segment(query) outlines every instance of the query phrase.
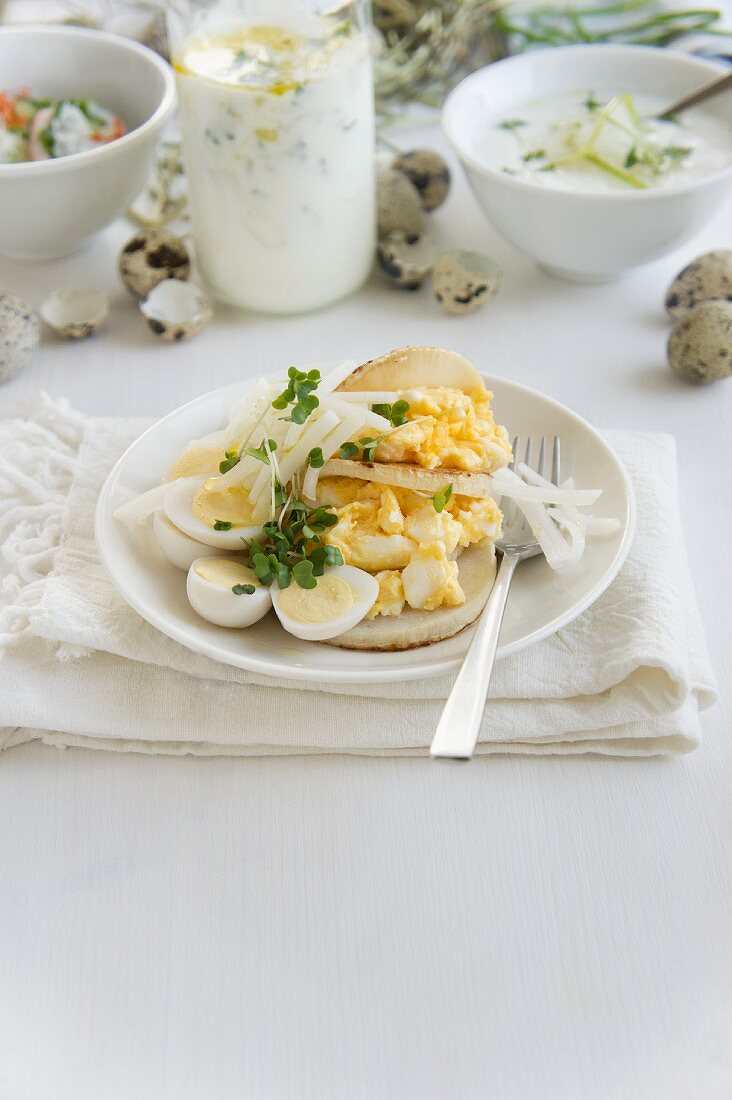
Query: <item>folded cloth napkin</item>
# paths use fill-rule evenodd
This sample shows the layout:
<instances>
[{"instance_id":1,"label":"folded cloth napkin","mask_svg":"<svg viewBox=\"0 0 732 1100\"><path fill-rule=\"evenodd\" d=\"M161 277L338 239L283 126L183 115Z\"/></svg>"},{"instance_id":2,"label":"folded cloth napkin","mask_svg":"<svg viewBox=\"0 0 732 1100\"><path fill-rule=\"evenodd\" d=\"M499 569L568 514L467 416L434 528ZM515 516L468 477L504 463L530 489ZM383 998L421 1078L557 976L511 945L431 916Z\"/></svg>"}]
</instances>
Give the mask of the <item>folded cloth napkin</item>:
<instances>
[{"instance_id":1,"label":"folded cloth napkin","mask_svg":"<svg viewBox=\"0 0 732 1100\"><path fill-rule=\"evenodd\" d=\"M98 559L93 537L93 514L98 491L114 461L147 425L147 420L90 419L45 396L0 424L0 749L40 738L48 744L162 753L231 754L344 753L370 755L425 755L451 681L449 677L400 684L332 685L274 679L225 666L185 649L142 620L117 594ZM698 713L714 701L714 688L684 549L677 504L674 439L663 434L616 432L607 434L635 482L639 513L637 535L627 563L607 592L583 615L549 639L497 663L478 749L479 753L596 753L635 756L691 751L700 741ZM293 692L283 708L282 692Z\"/></svg>"}]
</instances>

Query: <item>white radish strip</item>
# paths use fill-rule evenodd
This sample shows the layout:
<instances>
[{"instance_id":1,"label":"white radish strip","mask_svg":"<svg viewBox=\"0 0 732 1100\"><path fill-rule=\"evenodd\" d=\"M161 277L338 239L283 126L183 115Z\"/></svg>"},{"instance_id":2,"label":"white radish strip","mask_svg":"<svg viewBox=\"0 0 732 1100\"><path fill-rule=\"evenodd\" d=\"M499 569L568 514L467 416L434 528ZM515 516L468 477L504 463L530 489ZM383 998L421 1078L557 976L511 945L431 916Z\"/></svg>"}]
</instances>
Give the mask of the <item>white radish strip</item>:
<instances>
[{"instance_id":1,"label":"white radish strip","mask_svg":"<svg viewBox=\"0 0 732 1100\"><path fill-rule=\"evenodd\" d=\"M579 506L591 505L601 496L602 490L567 490L552 486L529 486L516 474L507 468L502 468L493 474L494 487L497 492L514 500L544 504L558 503Z\"/></svg>"},{"instance_id":2,"label":"white radish strip","mask_svg":"<svg viewBox=\"0 0 732 1100\"><path fill-rule=\"evenodd\" d=\"M604 537L617 533L622 527L621 521L616 518L592 517L585 517L585 530L587 535Z\"/></svg>"},{"instance_id":3,"label":"white radish strip","mask_svg":"<svg viewBox=\"0 0 732 1100\"><path fill-rule=\"evenodd\" d=\"M341 445L350 439L359 429L359 422L357 418L350 416L343 419L322 442L321 447L326 461L334 455L339 453ZM303 483L303 496L309 500L316 500L317 485L323 469L308 467Z\"/></svg>"},{"instance_id":4,"label":"white radish strip","mask_svg":"<svg viewBox=\"0 0 732 1100\"><path fill-rule=\"evenodd\" d=\"M380 432L387 432L392 426L386 418L367 409L364 409L359 406L350 405L339 398L328 398L328 408L335 410L339 415L344 416L351 414L356 414L359 418L359 424L368 427L374 428Z\"/></svg>"},{"instance_id":5,"label":"white radish strip","mask_svg":"<svg viewBox=\"0 0 732 1100\"><path fill-rule=\"evenodd\" d=\"M182 479L180 478L154 487L117 508L113 514L113 518L124 523L141 522L159 508L172 487L184 481L201 483L201 475Z\"/></svg>"},{"instance_id":6,"label":"white radish strip","mask_svg":"<svg viewBox=\"0 0 732 1100\"><path fill-rule=\"evenodd\" d=\"M399 394L395 391L345 391L339 393L338 400L344 401L348 403L369 405L386 403L391 405L398 400Z\"/></svg>"},{"instance_id":7,"label":"white radish strip","mask_svg":"<svg viewBox=\"0 0 732 1100\"><path fill-rule=\"evenodd\" d=\"M268 490L271 477L270 467L266 464L262 464L250 493L250 502L254 505L258 504L263 493Z\"/></svg>"},{"instance_id":8,"label":"white radish strip","mask_svg":"<svg viewBox=\"0 0 732 1100\"><path fill-rule=\"evenodd\" d=\"M195 449L205 448L219 446L224 450L227 436L224 428L199 438L191 440L186 446L183 454Z\"/></svg>"},{"instance_id":9,"label":"white radish strip","mask_svg":"<svg viewBox=\"0 0 732 1100\"><path fill-rule=\"evenodd\" d=\"M523 512L534 535L537 539L545 555L547 562L552 569L559 571L565 568L570 556L570 552L566 540L562 537L549 516L544 506L527 502L517 501L518 508Z\"/></svg>"},{"instance_id":10,"label":"white radish strip","mask_svg":"<svg viewBox=\"0 0 732 1100\"><path fill-rule=\"evenodd\" d=\"M338 363L324 373L318 387L318 394L323 395L330 394L352 374L358 365L355 360L349 359ZM318 369L310 367L304 369Z\"/></svg>"},{"instance_id":11,"label":"white radish strip","mask_svg":"<svg viewBox=\"0 0 732 1100\"><path fill-rule=\"evenodd\" d=\"M286 485L296 470L305 463L309 452L312 448L318 446L339 423L339 419L335 412L329 410L319 420L308 433L304 433L294 448L283 458L280 466L281 472L281 484Z\"/></svg>"},{"instance_id":12,"label":"white radish strip","mask_svg":"<svg viewBox=\"0 0 732 1100\"><path fill-rule=\"evenodd\" d=\"M575 508L547 508L548 514L567 534L569 541L569 552L565 568L569 568L578 563L584 553L585 545L584 519Z\"/></svg>"}]
</instances>

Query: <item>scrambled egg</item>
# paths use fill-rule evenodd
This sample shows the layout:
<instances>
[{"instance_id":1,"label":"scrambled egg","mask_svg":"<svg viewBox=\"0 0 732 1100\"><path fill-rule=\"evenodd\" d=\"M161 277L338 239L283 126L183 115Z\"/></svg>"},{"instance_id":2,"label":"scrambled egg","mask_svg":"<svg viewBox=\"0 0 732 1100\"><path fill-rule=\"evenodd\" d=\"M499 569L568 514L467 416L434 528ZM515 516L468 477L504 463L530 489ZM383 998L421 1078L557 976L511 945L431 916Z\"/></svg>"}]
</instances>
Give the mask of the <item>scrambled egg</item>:
<instances>
[{"instance_id":1,"label":"scrambled egg","mask_svg":"<svg viewBox=\"0 0 732 1100\"><path fill-rule=\"evenodd\" d=\"M404 462L432 469L440 466L469 471L493 471L506 465L511 459L511 448L506 430L495 423L490 404L493 394L485 390L477 390L470 393L448 388L400 391L398 396L409 403L408 419L406 424L389 432L379 443L375 452L375 460L383 462Z\"/></svg>"},{"instance_id":2,"label":"scrambled egg","mask_svg":"<svg viewBox=\"0 0 732 1100\"><path fill-rule=\"evenodd\" d=\"M500 529L501 513L493 500L453 496L438 514L431 498L413 490L342 477L321 479L318 486L319 503L333 507L339 520L325 535L326 542L340 549L345 562L375 574L379 584L379 595L369 615L399 615L406 601L412 607L428 610L460 604L465 598L458 580L458 563L454 559L459 549L488 537L496 538Z\"/></svg>"}]
</instances>

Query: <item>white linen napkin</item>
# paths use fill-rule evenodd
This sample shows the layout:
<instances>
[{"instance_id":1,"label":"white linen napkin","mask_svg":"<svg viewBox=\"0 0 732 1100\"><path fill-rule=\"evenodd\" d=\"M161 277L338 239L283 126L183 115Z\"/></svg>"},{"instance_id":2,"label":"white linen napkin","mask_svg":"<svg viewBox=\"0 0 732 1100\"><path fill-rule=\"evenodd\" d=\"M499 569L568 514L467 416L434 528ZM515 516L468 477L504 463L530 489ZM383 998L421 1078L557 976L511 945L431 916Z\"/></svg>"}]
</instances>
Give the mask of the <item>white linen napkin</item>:
<instances>
[{"instance_id":1,"label":"white linen napkin","mask_svg":"<svg viewBox=\"0 0 732 1100\"><path fill-rule=\"evenodd\" d=\"M114 461L147 425L147 420L90 419L45 396L0 424L0 749L39 738L49 744L161 753L231 754L342 753L373 755L425 755L451 681L449 677L397 684L333 685L279 680L224 666L184 648L143 621L117 594L98 559L93 538L93 512L98 491ZM714 687L684 549L677 501L674 439L659 433L607 432L635 483L639 513L637 534L628 561L611 587L587 612L551 638L497 663L478 748L479 753L597 753L632 756L691 751L700 742L699 711L715 702Z\"/></svg>"}]
</instances>

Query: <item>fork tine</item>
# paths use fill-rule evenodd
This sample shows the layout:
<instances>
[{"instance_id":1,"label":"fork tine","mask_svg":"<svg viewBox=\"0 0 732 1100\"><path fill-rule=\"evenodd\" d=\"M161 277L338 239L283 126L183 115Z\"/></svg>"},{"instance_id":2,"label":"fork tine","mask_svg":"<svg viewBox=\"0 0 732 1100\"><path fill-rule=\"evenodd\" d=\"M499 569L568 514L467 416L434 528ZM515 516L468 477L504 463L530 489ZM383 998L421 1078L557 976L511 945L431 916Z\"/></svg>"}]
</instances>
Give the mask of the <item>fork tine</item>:
<instances>
[{"instance_id":1,"label":"fork tine","mask_svg":"<svg viewBox=\"0 0 732 1100\"><path fill-rule=\"evenodd\" d=\"M540 443L539 457L537 467L537 472L540 476L544 476L545 463L546 457L546 437L542 435Z\"/></svg>"},{"instance_id":2,"label":"fork tine","mask_svg":"<svg viewBox=\"0 0 732 1100\"><path fill-rule=\"evenodd\" d=\"M530 435L527 438L524 461L527 466L531 467L532 443L532 439Z\"/></svg>"},{"instance_id":3,"label":"fork tine","mask_svg":"<svg viewBox=\"0 0 732 1100\"><path fill-rule=\"evenodd\" d=\"M517 459L520 440L520 436L514 436L512 443L512 447L513 457L509 467L512 470L514 470Z\"/></svg>"},{"instance_id":4,"label":"fork tine","mask_svg":"<svg viewBox=\"0 0 732 1100\"><path fill-rule=\"evenodd\" d=\"M561 451L560 438L555 435L553 442L552 473L551 479L553 484L559 486L561 477Z\"/></svg>"}]
</instances>

